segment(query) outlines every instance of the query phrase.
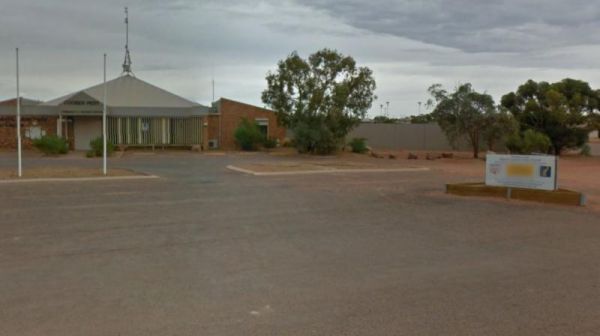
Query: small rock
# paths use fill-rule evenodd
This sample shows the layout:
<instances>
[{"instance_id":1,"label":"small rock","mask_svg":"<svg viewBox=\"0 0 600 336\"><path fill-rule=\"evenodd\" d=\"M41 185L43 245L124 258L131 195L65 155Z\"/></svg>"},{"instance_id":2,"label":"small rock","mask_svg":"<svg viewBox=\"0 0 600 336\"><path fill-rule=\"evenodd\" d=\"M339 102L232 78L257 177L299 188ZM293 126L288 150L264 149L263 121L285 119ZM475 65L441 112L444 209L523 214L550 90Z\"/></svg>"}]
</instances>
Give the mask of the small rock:
<instances>
[{"instance_id":1,"label":"small rock","mask_svg":"<svg viewBox=\"0 0 600 336\"><path fill-rule=\"evenodd\" d=\"M392 154L388 154L388 158L391 159L396 159L396 155Z\"/></svg>"},{"instance_id":2,"label":"small rock","mask_svg":"<svg viewBox=\"0 0 600 336\"><path fill-rule=\"evenodd\" d=\"M408 159L411 160L417 160L418 158L419 157L415 154L411 153L408 154Z\"/></svg>"},{"instance_id":3,"label":"small rock","mask_svg":"<svg viewBox=\"0 0 600 336\"><path fill-rule=\"evenodd\" d=\"M375 152L372 151L371 154L372 157L377 158L384 158L384 156Z\"/></svg>"},{"instance_id":4,"label":"small rock","mask_svg":"<svg viewBox=\"0 0 600 336\"><path fill-rule=\"evenodd\" d=\"M436 159L435 155L428 153L427 152L426 159L427 160L434 160Z\"/></svg>"},{"instance_id":5,"label":"small rock","mask_svg":"<svg viewBox=\"0 0 600 336\"><path fill-rule=\"evenodd\" d=\"M442 153L441 156L442 158L446 158L450 159L453 158L453 153Z\"/></svg>"}]
</instances>

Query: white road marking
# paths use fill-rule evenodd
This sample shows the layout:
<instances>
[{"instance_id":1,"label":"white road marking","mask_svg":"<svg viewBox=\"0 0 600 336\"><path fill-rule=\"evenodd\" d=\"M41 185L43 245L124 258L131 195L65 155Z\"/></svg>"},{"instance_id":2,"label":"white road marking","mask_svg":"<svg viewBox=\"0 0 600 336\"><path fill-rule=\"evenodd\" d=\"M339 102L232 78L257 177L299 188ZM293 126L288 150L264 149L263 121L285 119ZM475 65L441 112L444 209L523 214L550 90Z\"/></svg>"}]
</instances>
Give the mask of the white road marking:
<instances>
[{"instance_id":1,"label":"white road marking","mask_svg":"<svg viewBox=\"0 0 600 336\"><path fill-rule=\"evenodd\" d=\"M393 168L368 168L346 169L334 169L312 170L287 171L281 172L257 172L252 170L246 169L231 165L229 165L225 168L235 171L256 176L271 176L294 175L324 174L339 173L374 173L397 172L408 172L429 171L430 169L426 167Z\"/></svg>"},{"instance_id":2,"label":"white road marking","mask_svg":"<svg viewBox=\"0 0 600 336\"><path fill-rule=\"evenodd\" d=\"M267 305L258 310L253 310L249 312L250 315L257 316L268 313L272 313L273 311L273 310L270 305Z\"/></svg>"}]
</instances>

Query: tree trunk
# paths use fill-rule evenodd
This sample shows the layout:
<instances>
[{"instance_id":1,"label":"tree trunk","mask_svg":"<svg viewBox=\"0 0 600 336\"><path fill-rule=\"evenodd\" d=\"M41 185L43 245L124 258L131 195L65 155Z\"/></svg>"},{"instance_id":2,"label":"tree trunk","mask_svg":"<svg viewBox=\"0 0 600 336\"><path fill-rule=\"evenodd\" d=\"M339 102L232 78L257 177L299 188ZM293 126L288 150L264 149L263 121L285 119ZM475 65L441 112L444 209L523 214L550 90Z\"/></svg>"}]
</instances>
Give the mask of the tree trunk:
<instances>
[{"instance_id":1,"label":"tree trunk","mask_svg":"<svg viewBox=\"0 0 600 336\"><path fill-rule=\"evenodd\" d=\"M471 135L471 141L473 152L473 157L474 159L478 159L479 157L478 152L479 154L479 133L480 132L476 131Z\"/></svg>"},{"instance_id":2,"label":"tree trunk","mask_svg":"<svg viewBox=\"0 0 600 336\"><path fill-rule=\"evenodd\" d=\"M493 140L489 140L487 144L487 150L488 150L492 152L494 151L495 143Z\"/></svg>"},{"instance_id":3,"label":"tree trunk","mask_svg":"<svg viewBox=\"0 0 600 336\"><path fill-rule=\"evenodd\" d=\"M553 154L556 156L560 156L561 150L562 150L562 146L554 142L550 142L552 143L552 147L550 149L549 154Z\"/></svg>"},{"instance_id":4,"label":"tree trunk","mask_svg":"<svg viewBox=\"0 0 600 336\"><path fill-rule=\"evenodd\" d=\"M560 156L561 150L560 148L556 147L554 149L554 155L556 156Z\"/></svg>"}]
</instances>

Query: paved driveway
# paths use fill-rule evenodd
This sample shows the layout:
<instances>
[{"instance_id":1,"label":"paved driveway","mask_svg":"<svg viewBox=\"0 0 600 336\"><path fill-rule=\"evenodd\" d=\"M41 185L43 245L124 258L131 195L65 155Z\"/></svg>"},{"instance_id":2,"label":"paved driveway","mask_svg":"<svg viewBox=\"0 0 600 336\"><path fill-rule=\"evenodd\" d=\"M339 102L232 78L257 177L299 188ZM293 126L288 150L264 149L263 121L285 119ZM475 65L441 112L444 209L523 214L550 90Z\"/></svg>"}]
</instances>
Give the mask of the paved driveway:
<instances>
[{"instance_id":1,"label":"paved driveway","mask_svg":"<svg viewBox=\"0 0 600 336\"><path fill-rule=\"evenodd\" d=\"M600 227L598 214L582 209L448 197L440 192L445 181L466 179L458 175L443 175L439 171L419 172L266 177L255 177L226 170L225 165L255 160L257 156L210 156L173 153L164 155L132 156L111 160L111 166L135 168L162 176L160 180L0 185L0 335L598 335L600 331ZM98 160L28 158L26 165L98 165ZM12 166L11 157L1 154L0 167Z\"/></svg>"}]
</instances>

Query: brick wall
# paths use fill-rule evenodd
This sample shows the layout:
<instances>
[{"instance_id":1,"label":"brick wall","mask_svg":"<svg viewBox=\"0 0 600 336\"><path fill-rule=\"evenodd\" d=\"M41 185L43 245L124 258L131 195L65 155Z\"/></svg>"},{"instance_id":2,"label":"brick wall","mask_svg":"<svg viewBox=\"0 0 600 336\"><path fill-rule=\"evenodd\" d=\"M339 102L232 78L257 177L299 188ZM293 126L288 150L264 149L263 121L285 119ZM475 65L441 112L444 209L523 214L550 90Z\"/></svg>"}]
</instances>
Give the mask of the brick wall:
<instances>
[{"instance_id":1,"label":"brick wall","mask_svg":"<svg viewBox=\"0 0 600 336\"><path fill-rule=\"evenodd\" d=\"M21 126L22 144L24 149L32 148L32 140L26 137L26 129L32 126L39 126L48 135L56 135L57 117L21 117ZM0 119L0 148L16 149L17 145L17 136L16 117L12 116L8 117L3 115Z\"/></svg>"},{"instance_id":2,"label":"brick wall","mask_svg":"<svg viewBox=\"0 0 600 336\"><path fill-rule=\"evenodd\" d=\"M286 135L286 128L278 125L276 115L273 111L255 106L226 99L221 98L219 102L219 111L221 115L221 132L220 149L227 150L234 150L238 148L235 142L234 133L243 117L254 121L257 118L268 119L268 136L271 138L277 138L282 142ZM218 118L210 118L208 128L208 138L213 139L218 139L219 123Z\"/></svg>"},{"instance_id":3,"label":"brick wall","mask_svg":"<svg viewBox=\"0 0 600 336\"><path fill-rule=\"evenodd\" d=\"M205 117L203 121L203 149L205 150L210 149L209 144L209 140L216 139L218 140L219 134L219 115L215 114L212 114Z\"/></svg>"}]
</instances>

